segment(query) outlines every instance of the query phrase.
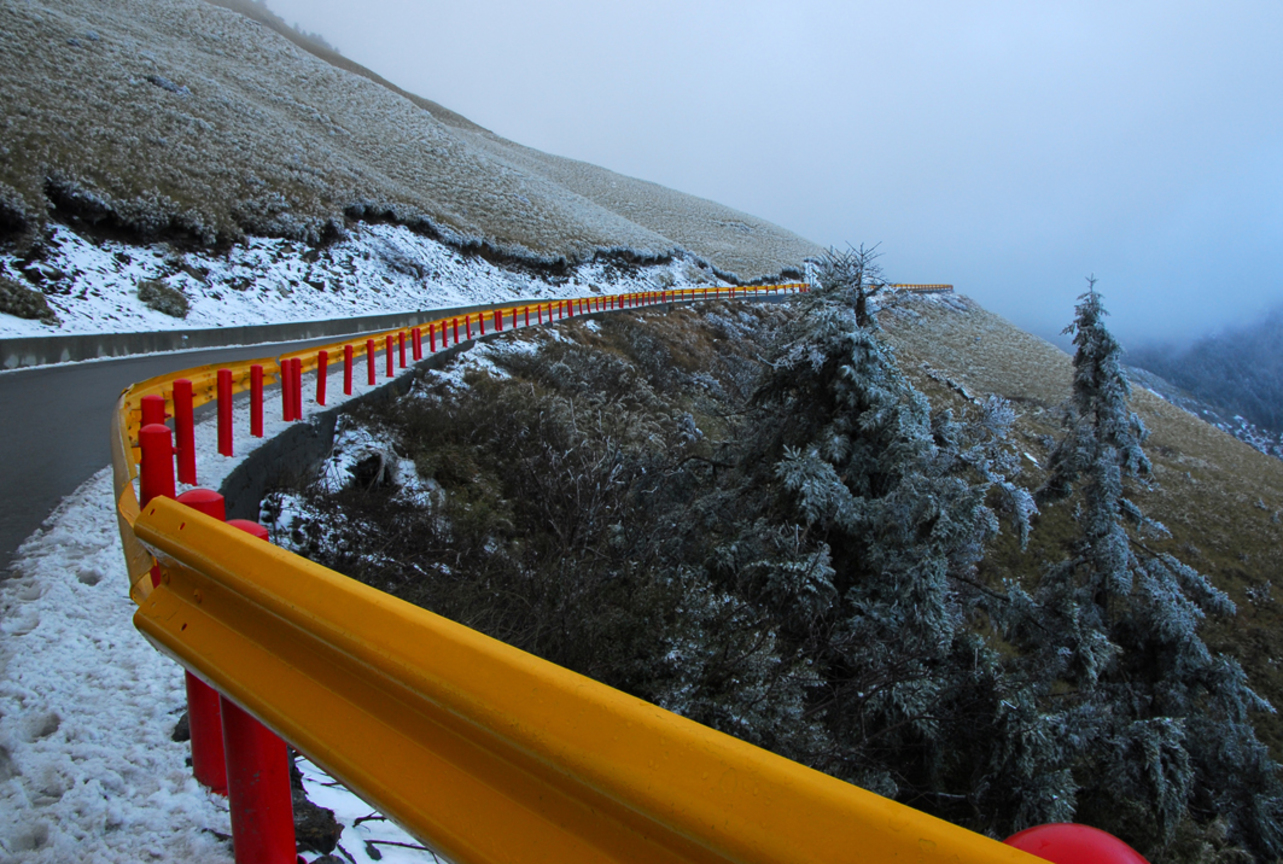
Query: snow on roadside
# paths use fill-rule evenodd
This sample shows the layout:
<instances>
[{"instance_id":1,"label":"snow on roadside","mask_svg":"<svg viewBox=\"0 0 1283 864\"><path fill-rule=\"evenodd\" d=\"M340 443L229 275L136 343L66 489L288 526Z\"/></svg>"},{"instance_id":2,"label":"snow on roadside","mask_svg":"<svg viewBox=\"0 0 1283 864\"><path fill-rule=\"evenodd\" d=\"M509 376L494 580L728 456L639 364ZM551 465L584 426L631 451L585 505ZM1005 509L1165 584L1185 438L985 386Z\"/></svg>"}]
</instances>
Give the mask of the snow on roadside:
<instances>
[{"instance_id":1,"label":"snow on roadside","mask_svg":"<svg viewBox=\"0 0 1283 864\"><path fill-rule=\"evenodd\" d=\"M172 729L185 707L182 669L151 647L135 629L114 509L111 468L104 468L66 499L18 551L10 579L0 585L0 863L177 861L216 864L231 863L227 801L200 788L185 763L190 745L171 741ZM317 803L334 810L346 827L340 845L354 864L440 861L340 786L335 786L317 767L304 763L305 785ZM216 456L216 426L212 418L197 427L199 485L215 489L247 454L287 426L269 398L264 440L248 437L248 403L242 401L235 410L235 458ZM344 401L341 368L327 379L330 408ZM325 408L306 403L305 420ZM358 382L353 397L372 388Z\"/></svg>"},{"instance_id":2,"label":"snow on roadside","mask_svg":"<svg viewBox=\"0 0 1283 864\"><path fill-rule=\"evenodd\" d=\"M133 613L114 515L111 470L106 467L64 500L41 529L22 545L13 569L16 576L0 585L5 673L0 685L0 789L0 860L30 862L178 860L229 863L232 855L218 835L231 833L225 801L202 790L184 763L189 747L169 739L184 706L182 669L156 652L132 627Z\"/></svg>"},{"instance_id":3,"label":"snow on roadside","mask_svg":"<svg viewBox=\"0 0 1283 864\"><path fill-rule=\"evenodd\" d=\"M221 254L206 250L184 251L163 243L135 245L111 241L94 243L62 225L54 227L38 259L21 259L10 253L0 254L0 275L40 289L62 323L57 327L0 313L0 338L223 327L319 320L528 299L581 296L721 284L698 259L678 257L666 263L632 267L609 261L585 262L560 277L503 267L396 225L359 223L340 241L319 249L288 240L253 237ZM190 307L184 319L150 309L138 296L139 284L155 280L183 293Z\"/></svg>"}]
</instances>

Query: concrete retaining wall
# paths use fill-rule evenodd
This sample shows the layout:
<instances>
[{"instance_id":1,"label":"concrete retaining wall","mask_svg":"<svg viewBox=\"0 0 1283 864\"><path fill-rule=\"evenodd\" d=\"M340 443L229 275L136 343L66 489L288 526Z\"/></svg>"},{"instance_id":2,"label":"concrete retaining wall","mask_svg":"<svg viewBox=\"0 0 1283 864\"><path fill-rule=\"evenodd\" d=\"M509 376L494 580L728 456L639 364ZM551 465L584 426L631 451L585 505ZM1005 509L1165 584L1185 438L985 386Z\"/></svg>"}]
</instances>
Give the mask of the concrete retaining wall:
<instances>
[{"instance_id":1,"label":"concrete retaining wall","mask_svg":"<svg viewBox=\"0 0 1283 864\"><path fill-rule=\"evenodd\" d=\"M263 444L243 459L224 481L219 490L225 497L226 517L258 521L261 501L266 492L282 486L293 486L312 478L319 463L331 452L338 415L363 401L386 399L404 395L423 369L442 367L459 353L472 347L478 340L463 342L428 356L382 386L326 411L311 415L308 422L296 423ZM489 334L482 339L487 341L502 334Z\"/></svg>"}]
</instances>

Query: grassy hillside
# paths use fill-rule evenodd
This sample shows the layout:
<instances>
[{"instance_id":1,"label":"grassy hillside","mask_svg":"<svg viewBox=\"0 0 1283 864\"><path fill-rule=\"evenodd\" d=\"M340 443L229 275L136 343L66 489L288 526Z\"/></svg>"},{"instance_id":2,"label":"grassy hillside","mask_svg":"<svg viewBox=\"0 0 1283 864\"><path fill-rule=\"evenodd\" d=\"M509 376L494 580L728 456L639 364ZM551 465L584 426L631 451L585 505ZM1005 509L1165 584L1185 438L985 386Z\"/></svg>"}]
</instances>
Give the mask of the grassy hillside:
<instances>
[{"instance_id":1,"label":"grassy hillside","mask_svg":"<svg viewBox=\"0 0 1283 864\"><path fill-rule=\"evenodd\" d=\"M318 243L354 219L391 219L459 243L481 244L505 253L548 260L587 258L601 250L626 250L652 258L682 247L745 279L776 274L816 252L818 247L778 227L719 205L589 166L541 154L496 137L434 103L405 93L346 59L298 35L254 4L229 0L222 6L195 0L68 0L46 3L5 0L0 5L0 99L5 104L0 149L0 233L28 241L49 219L148 236L190 238L209 244L232 242L251 232Z\"/></svg>"},{"instance_id":2,"label":"grassy hillside","mask_svg":"<svg viewBox=\"0 0 1283 864\"><path fill-rule=\"evenodd\" d=\"M890 505L914 540L901 559L885 550L899 536L889 524L865 525L847 542L836 530L800 517L782 488L778 441L799 417L823 413L823 398L799 384L807 410L778 411L762 386L794 314L793 307L715 303L572 321L553 330L522 331L463 354L444 370L426 372L406 398L364 406L346 419L314 485L270 494L261 514L277 542L368 583L698 721L950 820L1001 838L1027 824L1026 802L1042 816L1069 817L1115 832L1157 862L1230 861L1253 842L1238 811L1191 798L1187 816L1164 835L1159 814L1142 794L1102 792L1093 778L1122 776L1123 755L1103 745L1045 763L1077 777L1064 811L1046 803L1005 758L1005 740L1033 762L1038 736L1098 734L1099 727L1069 723L1074 681L1068 675L1045 697L1046 727L1015 713L1031 658L1003 617L1007 581L1035 590L1047 565L1065 559L1078 495L1037 515L1027 550L1021 550L1012 524L984 544L978 575L966 565L951 588L969 632L925 665L914 665L916 613L933 607L933 575L947 564L921 550L972 523L925 473L916 475L912 494ZM1240 658L1254 687L1273 703L1283 699L1276 668L1281 620L1268 581L1280 564L1283 465L1142 390L1131 402L1150 428L1156 482L1138 497L1143 508L1171 528L1170 539L1139 541L1192 564L1230 594L1238 611L1201 629L1210 648ZM1015 433L997 445L1022 465L1016 482L1038 488L1072 374L1068 356L959 296L893 298L880 316L901 368L932 401L966 424L990 393L1007 397L1016 409ZM912 568L912 602L891 604L877 592L897 579L898 567ZM1277 756L1283 747L1277 715L1255 712L1251 720ZM968 435L941 423L935 431L936 458ZM1210 788L1231 787L1235 775L1215 767L1204 775ZM1059 611L1050 603L1039 609L1049 623ZM867 514L887 500L870 492ZM964 559L971 540L949 552ZM849 620L835 605L850 602ZM879 714L884 696L895 709ZM806 377L790 366L788 381Z\"/></svg>"},{"instance_id":3,"label":"grassy hillside","mask_svg":"<svg viewBox=\"0 0 1283 864\"><path fill-rule=\"evenodd\" d=\"M1154 486L1137 500L1148 513L1171 529L1172 539L1151 544L1173 554L1210 576L1238 605L1233 621L1209 623L1206 638L1211 647L1239 657L1256 689L1277 707L1283 707L1283 673L1276 659L1283 655L1283 593L1275 591L1272 581L1283 568L1283 461L1263 454L1145 390L1134 389L1131 404L1152 433L1146 447L1154 466ZM898 350L901 366L936 404L995 393L1015 403L1024 451L1041 463L1046 459L1048 437L1060 434L1058 406L1070 395L1071 358L1055 346L1025 332L962 296L939 302L909 302L890 308L880 319ZM1027 552L1021 553L1011 537L1004 538L989 562L992 578L1035 574L1043 561L1057 558L1059 544L1071 534L1069 503L1050 508L1038 518ZM1269 743L1276 760L1283 759L1283 725L1278 714L1256 718L1261 738ZM1040 468L1028 462L1025 481L1032 486L1044 479Z\"/></svg>"}]
</instances>

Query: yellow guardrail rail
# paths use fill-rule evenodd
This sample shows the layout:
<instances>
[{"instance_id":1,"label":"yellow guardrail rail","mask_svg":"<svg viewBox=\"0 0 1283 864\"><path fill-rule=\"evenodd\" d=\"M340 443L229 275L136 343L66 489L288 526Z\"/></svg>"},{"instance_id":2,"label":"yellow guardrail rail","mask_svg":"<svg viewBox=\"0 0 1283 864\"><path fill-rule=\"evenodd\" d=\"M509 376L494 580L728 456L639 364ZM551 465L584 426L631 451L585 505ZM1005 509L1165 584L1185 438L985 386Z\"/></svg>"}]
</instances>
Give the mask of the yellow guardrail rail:
<instances>
[{"instance_id":1,"label":"yellow guardrail rail","mask_svg":"<svg viewBox=\"0 0 1283 864\"><path fill-rule=\"evenodd\" d=\"M373 339L381 351L388 336L398 336L414 329L451 326L450 343L454 344L453 325L457 320L465 331L472 321L482 333L481 316L492 316L496 310L511 320L514 314L545 316L550 323L559 307L559 317L633 308L654 303L679 302L804 292L810 289L806 282L746 287L726 286L596 295L592 297L568 298L497 306L487 310L425 319L421 324L374 332L282 355L197 367L170 373L133 384L122 392L113 415L110 435L118 514L132 597L139 603L152 588L145 577L154 562L149 554L139 546L130 529L138 511L138 500L133 485L139 461L138 438L143 396L162 395L171 414L173 410L173 381L184 377L192 381L194 408L215 400L218 370L231 370L234 394L250 388L251 366L263 366L265 387L280 380L281 361L298 358L304 371L315 370L320 350L330 350L332 359L338 357L346 344L363 351L366 339Z\"/></svg>"},{"instance_id":2,"label":"yellow guardrail rail","mask_svg":"<svg viewBox=\"0 0 1283 864\"><path fill-rule=\"evenodd\" d=\"M371 588L160 496L140 510L133 488L137 398L165 391L178 376L204 380L205 368L144 381L122 394L111 433L117 499L139 630L158 647L234 701L427 845L458 862L612 861L753 862L803 861L1035 862L1041 859L848 784L663 710ZM144 576L157 560L164 576L154 590ZM238 381L253 362L276 371L275 360L238 363ZM735 289L738 296L779 288Z\"/></svg>"},{"instance_id":3,"label":"yellow guardrail rail","mask_svg":"<svg viewBox=\"0 0 1283 864\"><path fill-rule=\"evenodd\" d=\"M242 706L381 811L457 862L616 861L848 862L852 861L981 862L1037 860L1005 845L931 817L680 717L371 588L162 497L148 504L133 530L156 553L168 576L135 613L135 624L148 638Z\"/></svg>"}]
</instances>

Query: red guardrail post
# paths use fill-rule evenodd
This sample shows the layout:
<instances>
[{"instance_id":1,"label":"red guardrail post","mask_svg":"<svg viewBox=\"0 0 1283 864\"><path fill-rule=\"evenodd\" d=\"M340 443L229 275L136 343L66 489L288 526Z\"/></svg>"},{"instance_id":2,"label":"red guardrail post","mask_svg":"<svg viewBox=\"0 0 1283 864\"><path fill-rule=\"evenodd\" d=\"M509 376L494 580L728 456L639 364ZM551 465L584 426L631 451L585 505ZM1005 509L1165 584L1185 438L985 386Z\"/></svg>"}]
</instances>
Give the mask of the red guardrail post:
<instances>
[{"instance_id":1,"label":"red guardrail post","mask_svg":"<svg viewBox=\"0 0 1283 864\"><path fill-rule=\"evenodd\" d=\"M394 340L392 335L388 334L385 338L385 369L385 377L391 378L394 374L394 369L393 350Z\"/></svg>"},{"instance_id":2,"label":"red guardrail post","mask_svg":"<svg viewBox=\"0 0 1283 864\"><path fill-rule=\"evenodd\" d=\"M237 864L295 864L297 858L287 749L284 741L226 697L220 697L234 855ZM266 528L246 520L233 520L227 523L267 541Z\"/></svg>"},{"instance_id":3,"label":"red guardrail post","mask_svg":"<svg viewBox=\"0 0 1283 864\"><path fill-rule=\"evenodd\" d=\"M318 350L317 380L316 385L317 389L316 402L323 407L326 403L326 390L328 370L328 350Z\"/></svg>"},{"instance_id":4,"label":"red guardrail post","mask_svg":"<svg viewBox=\"0 0 1283 864\"><path fill-rule=\"evenodd\" d=\"M353 368L354 350L351 344L344 345L344 382L343 386L345 395L351 395L352 391L353 377Z\"/></svg>"},{"instance_id":5,"label":"red guardrail post","mask_svg":"<svg viewBox=\"0 0 1283 864\"><path fill-rule=\"evenodd\" d=\"M405 331L399 331L397 338L399 346L399 368L406 368L407 364L406 351L406 335Z\"/></svg>"},{"instance_id":6,"label":"red guardrail post","mask_svg":"<svg viewBox=\"0 0 1283 864\"><path fill-rule=\"evenodd\" d=\"M429 343L430 353L436 353L436 338L435 323L429 323ZM444 328L443 330L443 339L444 337Z\"/></svg>"},{"instance_id":7,"label":"red guardrail post","mask_svg":"<svg viewBox=\"0 0 1283 864\"><path fill-rule=\"evenodd\" d=\"M292 415L293 401L291 393L293 383L291 371L291 365L288 358L280 362L280 374L282 409L282 420L287 422L293 419Z\"/></svg>"},{"instance_id":8,"label":"red guardrail post","mask_svg":"<svg viewBox=\"0 0 1283 864\"><path fill-rule=\"evenodd\" d=\"M252 364L251 369L251 436L261 438L264 434L264 367L260 364Z\"/></svg>"},{"instance_id":9,"label":"red guardrail post","mask_svg":"<svg viewBox=\"0 0 1283 864\"><path fill-rule=\"evenodd\" d=\"M156 423L143 426L139 429L140 467L139 473L140 487L139 493L140 503L143 507L153 498L159 496L175 498L174 458L171 431L166 425ZM153 565L150 572L152 587L159 586L161 579L160 565Z\"/></svg>"},{"instance_id":10,"label":"red guardrail post","mask_svg":"<svg viewBox=\"0 0 1283 864\"><path fill-rule=\"evenodd\" d=\"M293 400L293 419L297 421L302 419L303 415L302 406L302 362L301 358L296 357L291 359L291 366L293 381L291 392Z\"/></svg>"},{"instance_id":11,"label":"red guardrail post","mask_svg":"<svg viewBox=\"0 0 1283 864\"><path fill-rule=\"evenodd\" d=\"M166 409L166 401L163 396L156 394L150 394L142 397L140 404L141 419L140 426L159 424L164 424L168 416Z\"/></svg>"},{"instance_id":12,"label":"red guardrail post","mask_svg":"<svg viewBox=\"0 0 1283 864\"><path fill-rule=\"evenodd\" d=\"M219 693L190 672L185 672L185 678L193 774L198 781L217 794L227 796L227 784ZM222 494L206 489L192 489L179 496L176 501L221 521L225 520L225 503Z\"/></svg>"},{"instance_id":13,"label":"red guardrail post","mask_svg":"<svg viewBox=\"0 0 1283 864\"><path fill-rule=\"evenodd\" d=\"M465 316L465 321L466 335L468 340L472 340L471 314Z\"/></svg>"},{"instance_id":14,"label":"red guardrail post","mask_svg":"<svg viewBox=\"0 0 1283 864\"><path fill-rule=\"evenodd\" d=\"M485 327L485 316L484 312L478 312L478 322L481 336L484 336L486 332Z\"/></svg>"},{"instance_id":15,"label":"red guardrail post","mask_svg":"<svg viewBox=\"0 0 1283 864\"><path fill-rule=\"evenodd\" d=\"M140 476L140 503L144 506L153 498L159 496L174 498L175 494L172 436L171 430L162 424L148 424L139 430L139 444L141 453Z\"/></svg>"},{"instance_id":16,"label":"red guardrail post","mask_svg":"<svg viewBox=\"0 0 1283 864\"><path fill-rule=\"evenodd\" d=\"M367 384L373 386L376 382L375 359L375 342L372 338L366 340L367 374Z\"/></svg>"},{"instance_id":17,"label":"red guardrail post","mask_svg":"<svg viewBox=\"0 0 1283 864\"><path fill-rule=\"evenodd\" d=\"M413 358L416 362L422 359L423 354L422 347L422 336L421 327L414 327L411 332L413 349Z\"/></svg>"},{"instance_id":18,"label":"red guardrail post","mask_svg":"<svg viewBox=\"0 0 1283 864\"><path fill-rule=\"evenodd\" d=\"M224 456L233 456L232 415L232 374L230 369L220 369L217 373L218 450Z\"/></svg>"},{"instance_id":19,"label":"red guardrail post","mask_svg":"<svg viewBox=\"0 0 1283 864\"><path fill-rule=\"evenodd\" d=\"M177 475L180 482L193 486L197 481L196 456L194 440L193 388L190 379L176 379L173 384L174 422L177 460Z\"/></svg>"},{"instance_id":20,"label":"red guardrail post","mask_svg":"<svg viewBox=\"0 0 1283 864\"><path fill-rule=\"evenodd\" d=\"M501 332L503 329L503 318L501 310L496 309L494 312L494 320L496 332Z\"/></svg>"}]
</instances>

